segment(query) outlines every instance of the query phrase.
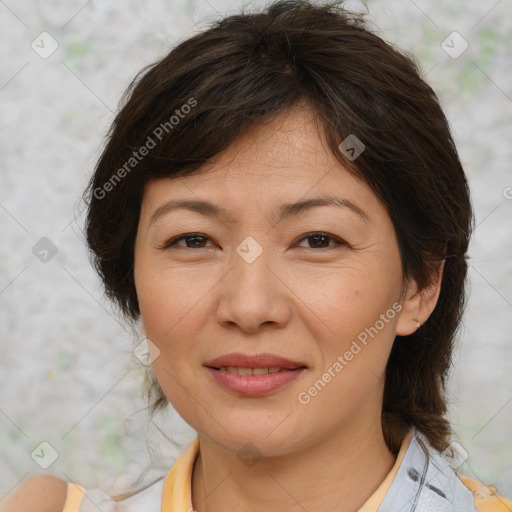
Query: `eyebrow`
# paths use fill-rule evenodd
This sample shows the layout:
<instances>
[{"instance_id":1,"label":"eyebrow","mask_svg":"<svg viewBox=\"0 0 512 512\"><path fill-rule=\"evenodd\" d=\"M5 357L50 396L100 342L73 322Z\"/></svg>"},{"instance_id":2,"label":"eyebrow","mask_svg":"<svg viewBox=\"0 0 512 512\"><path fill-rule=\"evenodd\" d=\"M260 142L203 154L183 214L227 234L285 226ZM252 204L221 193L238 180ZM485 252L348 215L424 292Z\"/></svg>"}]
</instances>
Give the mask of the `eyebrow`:
<instances>
[{"instance_id":1,"label":"eyebrow","mask_svg":"<svg viewBox=\"0 0 512 512\"><path fill-rule=\"evenodd\" d=\"M277 212L271 215L270 219L276 223L288 218L302 213L316 207L329 206L334 206L349 209L366 222L371 221L370 217L364 210L348 199L328 195L319 197L282 205L278 208ZM183 209L196 212L205 216L218 218L230 223L235 223L236 219L230 215L229 211L222 207L211 202L199 200L170 200L159 207L153 212L148 223L153 224L156 220L172 211Z\"/></svg>"}]
</instances>

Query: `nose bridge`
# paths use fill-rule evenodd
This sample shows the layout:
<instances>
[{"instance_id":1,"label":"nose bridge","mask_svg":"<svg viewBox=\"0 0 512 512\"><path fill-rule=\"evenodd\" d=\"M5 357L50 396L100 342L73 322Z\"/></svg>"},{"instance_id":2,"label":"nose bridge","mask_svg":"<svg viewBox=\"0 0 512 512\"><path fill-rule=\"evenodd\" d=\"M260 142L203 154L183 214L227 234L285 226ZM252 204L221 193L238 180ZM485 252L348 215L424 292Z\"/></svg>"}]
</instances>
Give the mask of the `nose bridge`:
<instances>
[{"instance_id":1,"label":"nose bridge","mask_svg":"<svg viewBox=\"0 0 512 512\"><path fill-rule=\"evenodd\" d=\"M289 311L286 298L272 268L270 253L253 236L248 236L236 247L236 251L233 255L232 266L221 294L218 312L218 319L220 323L238 324L243 330L254 331L262 324L271 322L283 325L289 319Z\"/></svg>"},{"instance_id":2,"label":"nose bridge","mask_svg":"<svg viewBox=\"0 0 512 512\"><path fill-rule=\"evenodd\" d=\"M272 273L270 269L271 262L269 257L270 251L264 248L253 236L247 236L236 248L233 258L233 281L232 286L242 293L249 294L256 291L256 296L260 296L264 299L261 293L270 292L271 288L268 274Z\"/></svg>"}]
</instances>

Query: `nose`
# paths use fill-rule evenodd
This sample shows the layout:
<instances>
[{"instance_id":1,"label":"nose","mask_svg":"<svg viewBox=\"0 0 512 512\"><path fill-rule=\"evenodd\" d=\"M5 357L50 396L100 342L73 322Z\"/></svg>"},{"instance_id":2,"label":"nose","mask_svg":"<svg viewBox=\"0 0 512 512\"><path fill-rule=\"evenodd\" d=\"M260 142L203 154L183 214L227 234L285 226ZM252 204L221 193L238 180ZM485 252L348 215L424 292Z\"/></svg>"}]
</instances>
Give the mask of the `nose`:
<instances>
[{"instance_id":1,"label":"nose","mask_svg":"<svg viewBox=\"0 0 512 512\"><path fill-rule=\"evenodd\" d=\"M276 267L264 251L253 261L237 254L233 259L233 265L231 269L219 284L219 299L216 313L219 324L224 327L231 328L237 327L246 332L253 333L269 328L281 328L286 326L290 320L292 303L291 299L292 293Z\"/></svg>"}]
</instances>

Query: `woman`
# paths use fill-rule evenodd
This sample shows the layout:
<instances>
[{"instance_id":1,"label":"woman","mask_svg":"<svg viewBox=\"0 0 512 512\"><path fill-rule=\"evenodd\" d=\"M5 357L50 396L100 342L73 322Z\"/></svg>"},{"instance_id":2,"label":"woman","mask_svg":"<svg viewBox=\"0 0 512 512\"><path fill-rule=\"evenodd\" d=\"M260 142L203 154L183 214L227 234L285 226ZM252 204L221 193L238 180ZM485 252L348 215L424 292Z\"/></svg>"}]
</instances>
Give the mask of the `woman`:
<instances>
[{"instance_id":1,"label":"woman","mask_svg":"<svg viewBox=\"0 0 512 512\"><path fill-rule=\"evenodd\" d=\"M446 121L433 90L421 79L414 62L365 28L361 17L344 12L336 3L317 5L301 0L278 1L259 14L231 16L184 42L139 75L128 89L88 188L87 240L109 297L145 332L154 375L149 390L153 412L169 403L199 434L163 479L119 497L64 481L44 481L49 510L209 511L333 510L347 512L499 511L512 509L512 504L489 488L456 472L465 452L450 440L445 391L453 345L465 302L466 252L473 222L467 183ZM15 499L26 505L43 481L31 480Z\"/></svg>"}]
</instances>

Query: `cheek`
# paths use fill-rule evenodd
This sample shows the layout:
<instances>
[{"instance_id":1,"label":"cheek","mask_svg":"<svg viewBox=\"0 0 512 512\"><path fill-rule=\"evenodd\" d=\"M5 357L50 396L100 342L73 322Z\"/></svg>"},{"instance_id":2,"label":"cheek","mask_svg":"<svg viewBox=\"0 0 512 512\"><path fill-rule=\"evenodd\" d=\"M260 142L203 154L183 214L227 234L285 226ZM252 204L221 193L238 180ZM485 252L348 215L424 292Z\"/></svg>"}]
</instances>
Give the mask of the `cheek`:
<instances>
[{"instance_id":1,"label":"cheek","mask_svg":"<svg viewBox=\"0 0 512 512\"><path fill-rule=\"evenodd\" d=\"M374 324L381 314L385 314L399 296L400 284L400 273L396 266L385 262L381 263L367 260L342 267L334 268L327 270L302 272L300 277L296 276L293 280L293 291L297 298L296 304L301 306L303 313L316 320L323 332L319 339L333 337L346 340L358 334L361 330Z\"/></svg>"},{"instance_id":2,"label":"cheek","mask_svg":"<svg viewBox=\"0 0 512 512\"><path fill-rule=\"evenodd\" d=\"M395 326L401 306L397 301L401 284L401 270L396 260L377 260L368 258L363 262L315 275L310 274L299 283L297 295L305 298L301 314L308 315L312 320L307 327L319 349L319 358L311 379L312 384L319 379L328 384L329 391L322 394L319 405L343 397L351 402L363 401L379 390L395 335Z\"/></svg>"},{"instance_id":3,"label":"cheek","mask_svg":"<svg viewBox=\"0 0 512 512\"><path fill-rule=\"evenodd\" d=\"M154 340L157 345L165 344L184 332L191 334L196 331L201 324L199 320L202 304L202 300L211 288L211 283L196 273L187 272L182 269L167 269L149 262L146 266L141 261L141 266L145 269L136 272L136 283L137 295L142 319L147 337Z\"/></svg>"},{"instance_id":4,"label":"cheek","mask_svg":"<svg viewBox=\"0 0 512 512\"><path fill-rule=\"evenodd\" d=\"M350 417L361 413L362 404L370 404L374 407L378 407L384 380L386 366L395 335L395 325L400 305L394 302L394 296L382 281L368 276L364 281L355 272L352 276L345 274L343 279L338 273L338 280L332 279L322 282L323 288L318 287L312 290L310 308L321 321L309 324L308 328L318 350L315 365L301 396L302 400L311 400L311 404L306 410L314 417L325 415L325 411L330 411L334 428L339 421L349 421ZM340 405L337 413L332 412L333 404Z\"/></svg>"},{"instance_id":5,"label":"cheek","mask_svg":"<svg viewBox=\"0 0 512 512\"><path fill-rule=\"evenodd\" d=\"M152 368L160 385L169 401L189 423L195 419L187 414L191 407L188 393L183 392L185 383L187 390L195 396L200 396L199 390L194 390L195 382L194 373L199 365L196 340L200 339L200 334L206 313L200 309L205 306L200 300L206 291L197 288L196 283L189 282L168 271L159 270L153 274L147 265L145 272L139 272L136 281L137 293L142 321L146 337L159 348L158 356L152 361Z\"/></svg>"}]
</instances>

